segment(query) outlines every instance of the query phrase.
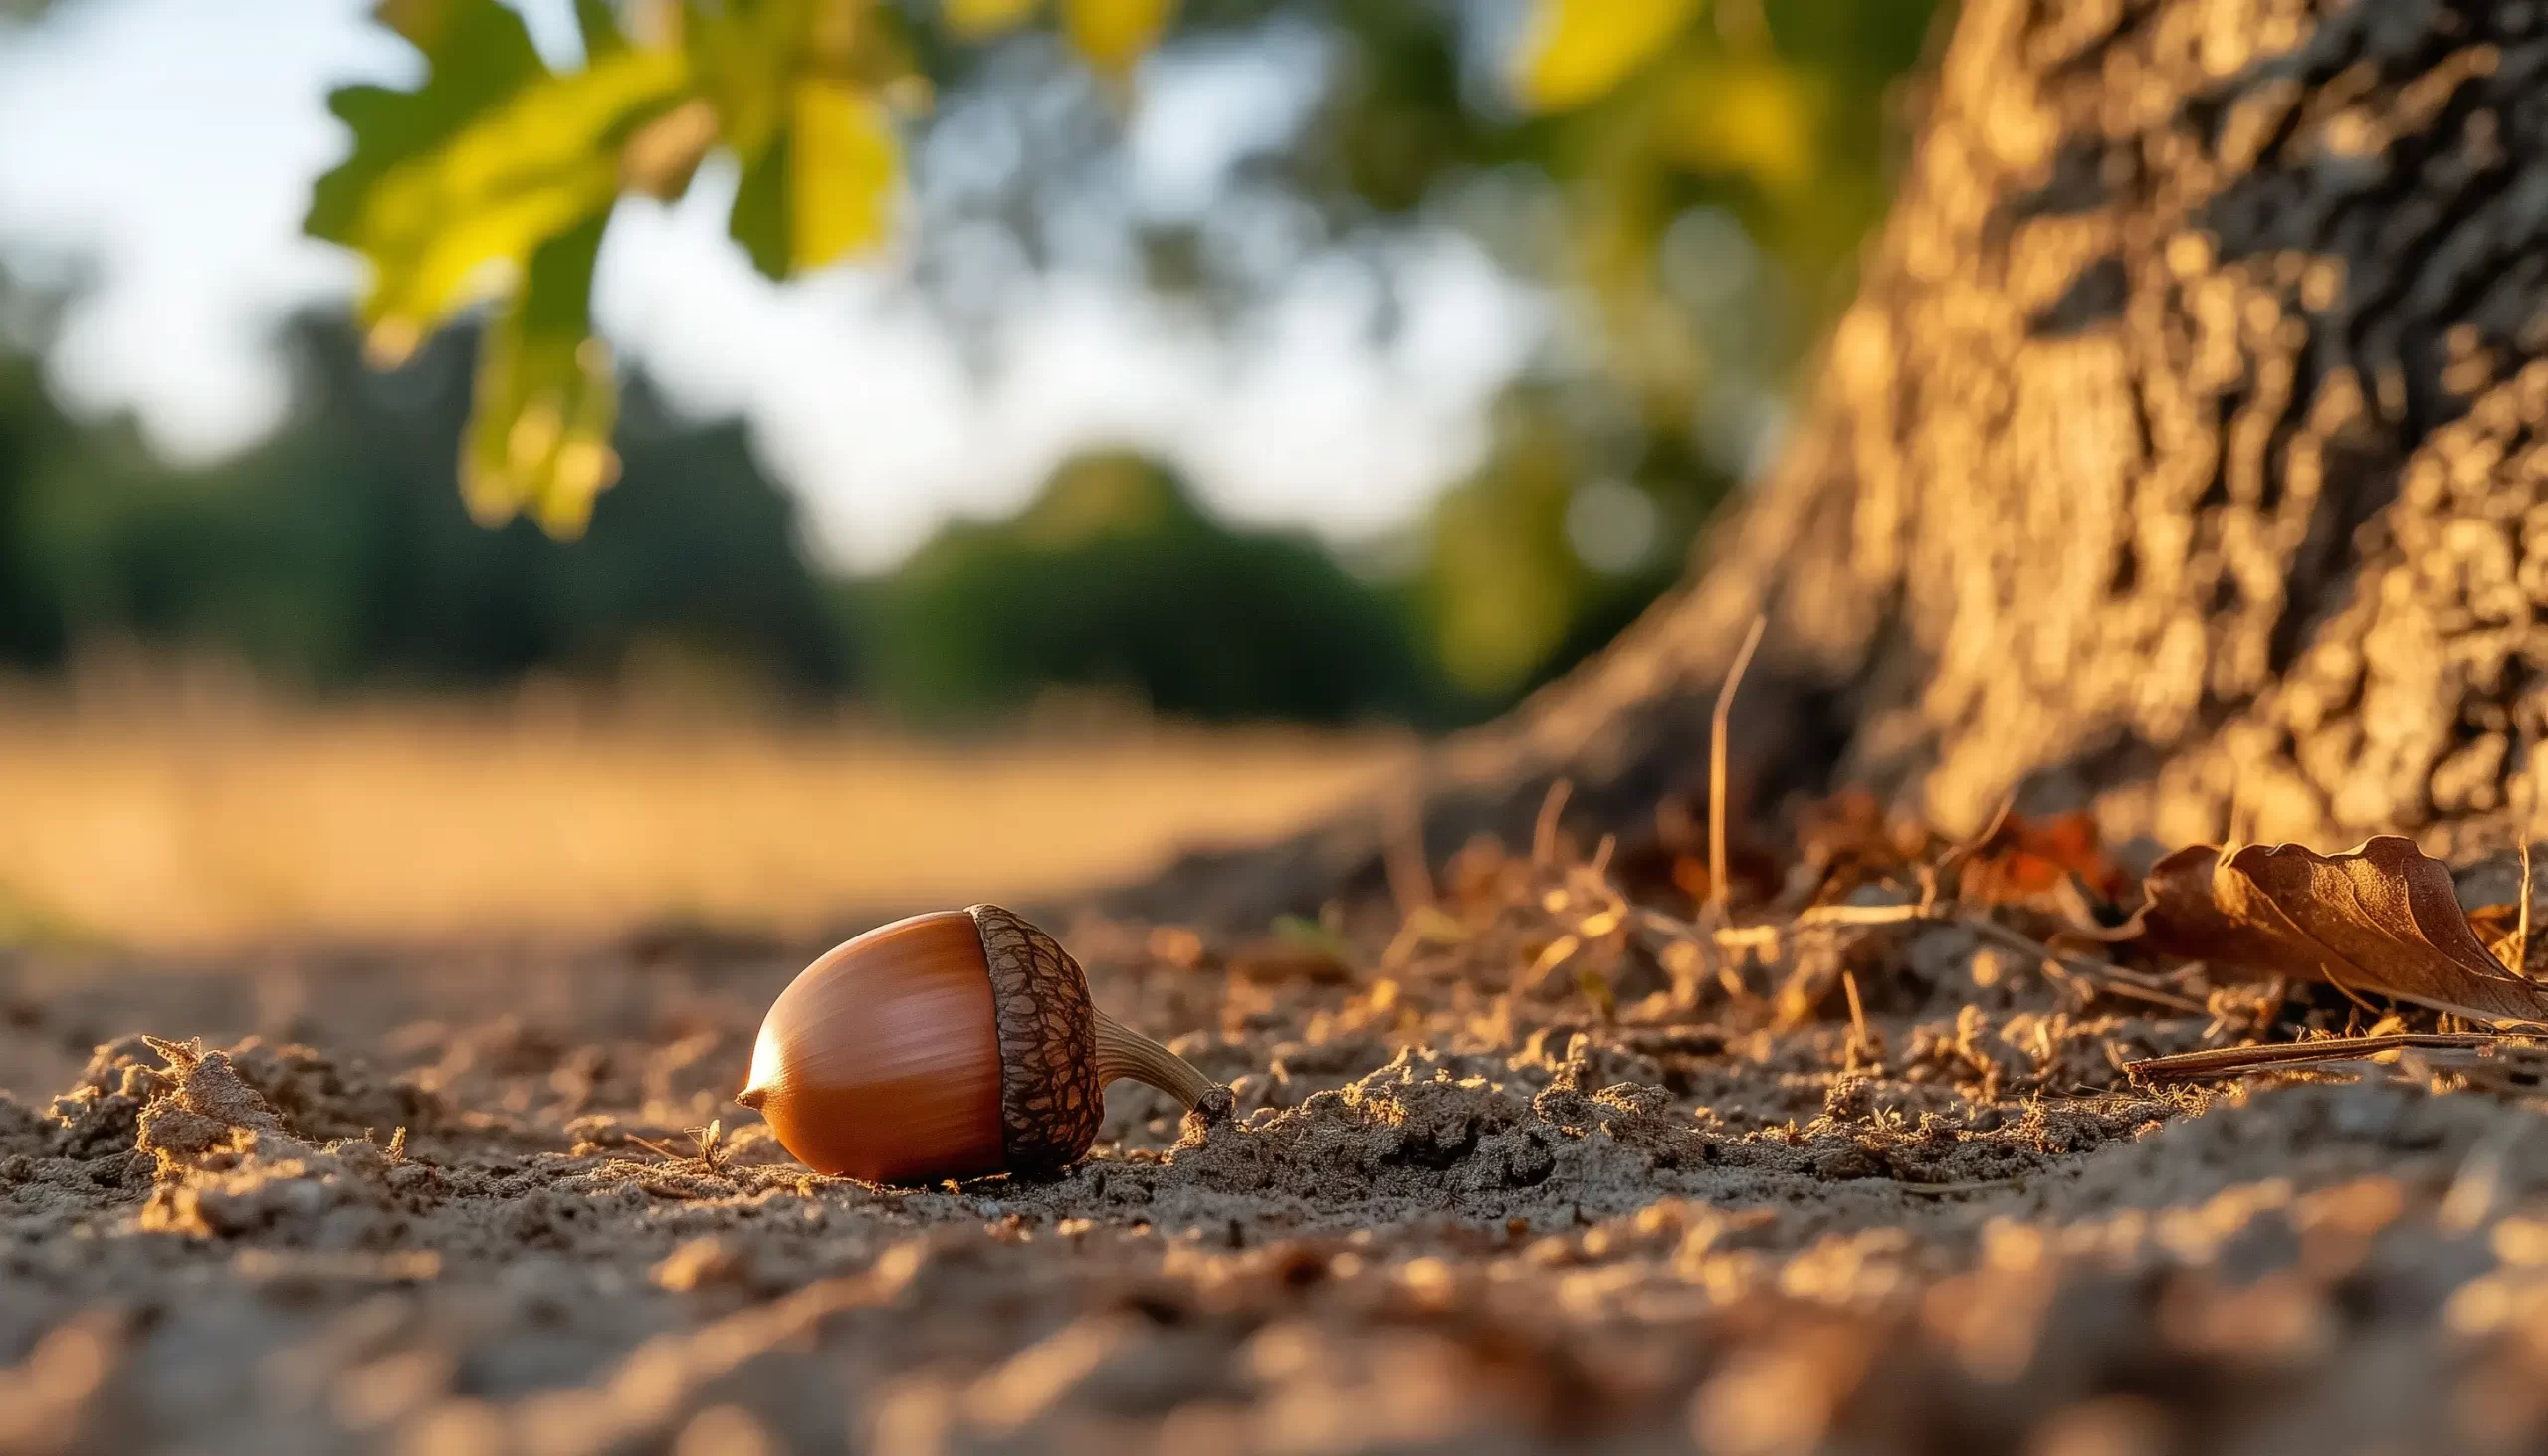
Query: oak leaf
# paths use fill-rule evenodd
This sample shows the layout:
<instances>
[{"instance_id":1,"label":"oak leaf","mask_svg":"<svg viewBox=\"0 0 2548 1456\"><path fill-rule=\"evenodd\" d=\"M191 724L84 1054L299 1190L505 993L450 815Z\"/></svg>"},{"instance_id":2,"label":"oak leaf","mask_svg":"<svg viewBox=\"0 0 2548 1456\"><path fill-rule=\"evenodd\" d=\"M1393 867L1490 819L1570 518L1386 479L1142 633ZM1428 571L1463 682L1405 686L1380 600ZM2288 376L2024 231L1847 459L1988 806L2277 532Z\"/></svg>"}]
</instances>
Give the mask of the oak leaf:
<instances>
[{"instance_id":1,"label":"oak leaf","mask_svg":"<svg viewBox=\"0 0 2548 1456\"><path fill-rule=\"evenodd\" d=\"M2215 846L2192 846L2161 859L2145 881L2145 904L2138 916L2142 942L2159 951L2224 966L2325 980L2355 994L2388 996L2487 1023L2548 1022L2548 988L2507 972L2472 930L2446 867L2401 836L2377 836L2352 851L2325 857L2298 845L2249 845L2226 856Z\"/></svg>"}]
</instances>

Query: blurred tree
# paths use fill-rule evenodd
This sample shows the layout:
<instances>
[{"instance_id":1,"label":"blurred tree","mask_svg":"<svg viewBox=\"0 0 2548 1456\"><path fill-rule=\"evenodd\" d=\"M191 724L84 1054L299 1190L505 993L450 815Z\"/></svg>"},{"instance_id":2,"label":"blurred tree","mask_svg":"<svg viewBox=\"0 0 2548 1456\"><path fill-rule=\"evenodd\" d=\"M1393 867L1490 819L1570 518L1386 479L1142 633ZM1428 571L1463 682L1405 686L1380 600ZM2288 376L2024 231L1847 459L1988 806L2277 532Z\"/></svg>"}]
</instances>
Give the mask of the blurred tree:
<instances>
[{"instance_id":1,"label":"blurred tree","mask_svg":"<svg viewBox=\"0 0 2548 1456\"><path fill-rule=\"evenodd\" d=\"M74 428L55 412L25 357L0 355L0 654L26 665L50 665L84 638L127 636L166 648L235 654L279 680L325 688L386 679L430 686L492 683L540 667L610 677L636 656L682 651L721 663L741 677L803 693L837 693L850 683L850 646L830 586L807 565L792 501L760 475L735 423L695 426L674 420L640 381L620 433L629 458L625 489L614 493L580 548L568 549L523 524L492 533L475 527L448 487L469 393L466 331L426 349L396 374L369 374L343 325L309 319L292 329L300 382L296 416L262 446L209 470L174 470L152 459L125 423Z\"/></svg>"},{"instance_id":2,"label":"blurred tree","mask_svg":"<svg viewBox=\"0 0 2548 1456\"><path fill-rule=\"evenodd\" d=\"M1275 717L1326 723L1377 717L1424 720L1437 708L1403 611L1305 539L1233 531L1199 512L1180 483L1153 463L1123 454L1096 454L1065 464L1029 509L1009 521L950 526L894 576L857 593L877 677L888 701L924 720L979 719L1020 707L1043 684L1077 685L1122 692L1167 715L1212 719Z\"/></svg>"},{"instance_id":3,"label":"blurred tree","mask_svg":"<svg viewBox=\"0 0 2548 1456\"><path fill-rule=\"evenodd\" d=\"M53 564L35 538L32 520L37 506L33 484L40 463L60 453L76 428L61 415L44 389L34 351L5 347L7 329L0 329L0 665L48 666L60 661L67 635ZM7 274L0 272L0 321L12 319L28 309L31 297L13 286Z\"/></svg>"},{"instance_id":4,"label":"blurred tree","mask_svg":"<svg viewBox=\"0 0 2548 1456\"><path fill-rule=\"evenodd\" d=\"M1174 478L1139 458L1101 453L1070 462L1017 520L950 527L894 576L866 583L826 579L808 563L793 500L758 472L738 425L682 422L637 378L616 431L626 479L601 501L582 541L559 544L522 520L492 531L474 524L449 486L470 391L469 330L430 342L397 372L368 371L344 322L305 317L288 334L298 377L294 416L265 444L212 468L176 470L153 459L125 420L86 426L63 417L43 388L32 350L0 350L0 664L46 670L100 638L238 659L280 682L324 690L389 683L429 688L497 685L535 670L606 681L674 665L696 680L827 697L855 688L888 709L938 726L977 722L1024 707L1047 685L1081 685L1188 718L1442 721L1451 702L1427 668L1404 594L1367 584L1303 538L1233 530L1201 512ZM35 303L0 286L0 305Z\"/></svg>"},{"instance_id":5,"label":"blurred tree","mask_svg":"<svg viewBox=\"0 0 2548 1456\"><path fill-rule=\"evenodd\" d=\"M1523 8L1412 0L579 0L585 56L568 70L541 61L519 17L496 0L384 0L376 14L419 50L427 69L415 90L347 87L331 103L353 132L353 154L318 184L308 228L362 252L373 274L362 316L373 355L394 360L474 302L493 300L461 477L473 514L492 523L527 509L553 534L572 535L617 467L609 445L614 371L588 317L592 263L618 195L680 196L712 152L741 168L729 230L764 274L791 278L904 234L915 238L914 274L963 319L997 294L933 254L938 241L1006 232L1027 260L1088 252L1091 227L1117 229L1153 284L1229 312L1276 291L1317 255L1380 259L1394 239L1445 226L1472 233L1520 280L1548 288L1571 345L1535 362L1502 440L1525 458L1489 461L1428 532L1423 596L1445 660L1477 705L1504 703L1668 573L1552 556L1550 520L1644 513L1655 523L1649 563L1677 556L1707 510L1762 456L1790 367L1841 298L1855 248L1884 194L1884 97L1923 47L1928 0L1533 0ZM1301 134L1243 166L1226 208L1155 217L1123 198L1125 113L1141 97L1135 66L1149 49L1207 48L1239 41L1289 61L1315 93ZM1018 154L990 181L905 183L902 157L936 155L939 128L990 125Z\"/></svg>"},{"instance_id":6,"label":"blurred tree","mask_svg":"<svg viewBox=\"0 0 2548 1456\"><path fill-rule=\"evenodd\" d=\"M1679 577L1688 539L1726 482L1723 474L1685 456L1670 437L1650 442L1629 475L1605 474L1600 454L1565 416L1565 390L1528 385L1510 390L1494 410L1494 442L1482 469L1447 492L1427 518L1420 569L1413 584L1443 673L1465 697L1469 718L1505 707L1521 691L1542 685L1597 648Z\"/></svg>"}]
</instances>

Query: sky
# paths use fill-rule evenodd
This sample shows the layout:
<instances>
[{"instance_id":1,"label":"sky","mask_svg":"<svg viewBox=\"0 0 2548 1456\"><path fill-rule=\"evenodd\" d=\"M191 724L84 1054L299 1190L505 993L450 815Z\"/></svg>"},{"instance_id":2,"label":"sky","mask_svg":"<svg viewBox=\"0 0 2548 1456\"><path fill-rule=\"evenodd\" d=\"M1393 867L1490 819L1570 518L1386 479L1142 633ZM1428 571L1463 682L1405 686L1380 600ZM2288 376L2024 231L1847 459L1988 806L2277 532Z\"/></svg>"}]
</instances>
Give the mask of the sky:
<instances>
[{"instance_id":1,"label":"sky","mask_svg":"<svg viewBox=\"0 0 2548 1456\"><path fill-rule=\"evenodd\" d=\"M1209 508L1237 523L1308 527L1341 544L1372 540L1406 522L1483 454L1486 406L1547 336L1548 307L1455 231L1416 231L1372 260L1312 254L1246 318L1218 328L1100 263L1006 284L986 350L970 347L912 283L909 239L878 259L781 286L760 279L723 235L732 170L711 166L680 204L624 203L609 233L595 286L598 324L626 362L647 369L679 408L745 419L765 467L802 498L818 554L854 571L887 569L953 516L991 517L1023 507L1053 466L1079 448L1132 444L1182 467ZM214 460L258 440L291 404L275 326L293 309L351 299L364 280L358 259L299 234L309 184L349 146L322 98L349 79L404 84L418 71L413 52L366 21L361 0L72 0L0 43L0 260L24 276L82 284L46 369L54 392L78 414L133 411L154 447L179 460ZM1125 202L1149 216L1204 216L1229 207L1228 170L1251 150L1279 144L1305 115L1320 58L1277 34L1259 46L1175 46L1146 61L1138 80ZM999 139L949 127L916 162L927 186L982 164ZM520 0L535 37L556 62L574 56L570 0Z\"/></svg>"}]
</instances>

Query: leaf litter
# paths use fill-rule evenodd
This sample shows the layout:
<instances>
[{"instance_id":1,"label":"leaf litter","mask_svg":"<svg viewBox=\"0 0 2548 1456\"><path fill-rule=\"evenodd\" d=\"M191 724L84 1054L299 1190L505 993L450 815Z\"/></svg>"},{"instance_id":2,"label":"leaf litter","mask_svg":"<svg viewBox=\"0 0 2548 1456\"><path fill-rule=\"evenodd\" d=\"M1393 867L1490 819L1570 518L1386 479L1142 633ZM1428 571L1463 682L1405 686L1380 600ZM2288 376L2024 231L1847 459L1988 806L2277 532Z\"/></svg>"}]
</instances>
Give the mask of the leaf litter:
<instances>
[{"instance_id":1,"label":"leaf litter","mask_svg":"<svg viewBox=\"0 0 2548 1456\"><path fill-rule=\"evenodd\" d=\"M1098 1156L1058 1178L885 1190L807 1174L732 1103L759 1011L802 957L748 945L700 947L635 967L615 949L459 948L332 970L280 954L217 967L16 958L1 971L0 1193L0 1450L915 1451L2011 1448L2454 1449L2548 1434L2548 1140L2527 1137L2548 1059L2486 1010L2532 1006L2456 907L2447 873L2396 841L2329 858L2281 847L2162 861L2143 907L2084 821L2009 815L1963 842L1836 800L1765 896L1727 894L1708 925L1713 866L1629 889L1645 845L1576 844L1558 794L1525 853L1482 839L1392 895L1255 934L1085 919L1068 927L1102 1001L1230 1084L1235 1116L1207 1129L1144 1088L1112 1093ZM184 1032L90 1043L116 1024Z\"/></svg>"}]
</instances>

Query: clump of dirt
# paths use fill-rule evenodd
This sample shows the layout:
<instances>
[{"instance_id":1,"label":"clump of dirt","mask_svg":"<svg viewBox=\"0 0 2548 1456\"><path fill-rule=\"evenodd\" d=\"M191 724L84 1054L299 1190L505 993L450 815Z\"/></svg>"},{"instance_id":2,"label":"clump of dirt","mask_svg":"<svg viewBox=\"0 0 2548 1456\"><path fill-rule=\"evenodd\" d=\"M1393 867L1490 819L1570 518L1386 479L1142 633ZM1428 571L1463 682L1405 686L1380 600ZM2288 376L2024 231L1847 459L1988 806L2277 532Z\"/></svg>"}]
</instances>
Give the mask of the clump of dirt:
<instances>
[{"instance_id":1,"label":"clump of dirt","mask_svg":"<svg viewBox=\"0 0 2548 1456\"><path fill-rule=\"evenodd\" d=\"M274 959L210 966L39 957L0 962L0 1000L40 1008L0 1028L0 1451L1194 1451L2466 1449L2537 1444L2548 1425L2548 1158L2529 1084L2436 1061L2153 1091L2120 1070L2148 1056L2344 1025L2359 1013L2329 988L2281 993L2030 946L2051 922L1885 921L1909 859L1882 846L1821 857L1842 915L1700 956L1671 910L1646 923L1598 862L1557 846L1531 858L1474 850L1421 915L1361 906L1283 941L1088 920L1066 928L1102 1002L1230 1083L1233 1115L1207 1125L1145 1087L1115 1088L1096 1154L1057 1177L888 1189L810 1174L734 1103L761 1008L807 956L743 942L653 956L479 947L382 959L266 995ZM83 1024L154 1028L90 1047L41 987L75 985ZM2018 861L1987 881L2016 897L2053 883Z\"/></svg>"}]
</instances>

